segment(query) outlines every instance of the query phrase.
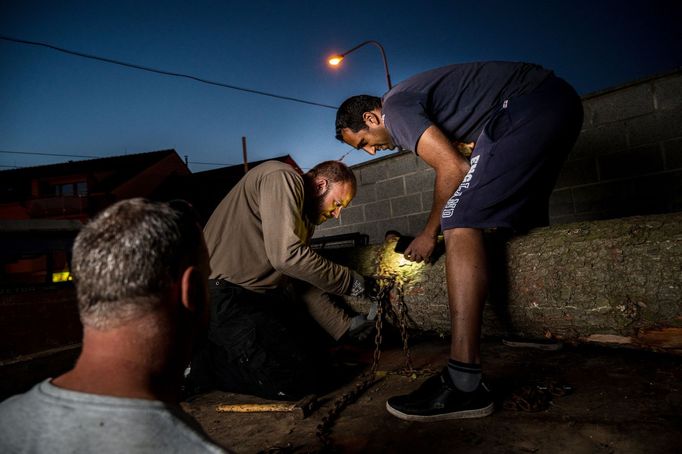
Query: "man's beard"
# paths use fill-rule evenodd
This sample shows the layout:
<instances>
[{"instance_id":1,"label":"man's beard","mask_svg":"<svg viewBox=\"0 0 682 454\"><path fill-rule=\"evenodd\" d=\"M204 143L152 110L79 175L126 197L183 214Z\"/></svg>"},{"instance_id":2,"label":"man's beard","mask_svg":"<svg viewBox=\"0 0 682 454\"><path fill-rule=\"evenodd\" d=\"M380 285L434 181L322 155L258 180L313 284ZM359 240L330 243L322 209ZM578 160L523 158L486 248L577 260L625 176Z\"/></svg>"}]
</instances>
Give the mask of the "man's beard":
<instances>
[{"instance_id":1,"label":"man's beard","mask_svg":"<svg viewBox=\"0 0 682 454\"><path fill-rule=\"evenodd\" d=\"M325 192L314 199L314 203L311 211L312 211L310 218L315 225L319 225L326 221L327 217L322 217L323 212L325 211L324 202L326 196L331 190L330 185L327 185Z\"/></svg>"}]
</instances>

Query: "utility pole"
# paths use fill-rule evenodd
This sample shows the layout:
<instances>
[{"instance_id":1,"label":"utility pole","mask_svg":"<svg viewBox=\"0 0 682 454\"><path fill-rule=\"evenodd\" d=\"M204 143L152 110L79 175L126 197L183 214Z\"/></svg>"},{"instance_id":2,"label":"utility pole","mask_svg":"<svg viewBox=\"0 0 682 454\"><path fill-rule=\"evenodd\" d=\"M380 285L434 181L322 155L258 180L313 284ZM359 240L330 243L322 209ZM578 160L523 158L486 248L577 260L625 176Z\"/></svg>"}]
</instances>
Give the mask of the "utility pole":
<instances>
[{"instance_id":1,"label":"utility pole","mask_svg":"<svg viewBox=\"0 0 682 454\"><path fill-rule=\"evenodd\" d=\"M244 172L247 173L249 169L248 163L247 152L246 137L242 135L242 146L243 154Z\"/></svg>"}]
</instances>

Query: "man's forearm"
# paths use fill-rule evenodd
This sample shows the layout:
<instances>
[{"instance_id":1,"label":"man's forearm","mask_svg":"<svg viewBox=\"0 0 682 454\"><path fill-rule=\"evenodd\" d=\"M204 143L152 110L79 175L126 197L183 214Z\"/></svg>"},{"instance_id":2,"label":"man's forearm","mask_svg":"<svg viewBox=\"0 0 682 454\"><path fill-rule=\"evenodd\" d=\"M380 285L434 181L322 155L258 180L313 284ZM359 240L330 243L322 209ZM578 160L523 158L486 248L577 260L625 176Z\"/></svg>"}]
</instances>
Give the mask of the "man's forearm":
<instances>
[{"instance_id":1,"label":"man's forearm","mask_svg":"<svg viewBox=\"0 0 682 454\"><path fill-rule=\"evenodd\" d=\"M437 236L440 226L441 213L446 203L460 185L467 172L460 171L456 174L446 175L440 175L437 171L434 186L434 191L432 207L424 231L434 237Z\"/></svg>"},{"instance_id":2,"label":"man's forearm","mask_svg":"<svg viewBox=\"0 0 682 454\"><path fill-rule=\"evenodd\" d=\"M327 292L338 295L346 294L351 288L353 276L350 269L322 257L306 245L299 244L292 248L280 247L272 250L267 256L275 269L288 276L308 283Z\"/></svg>"},{"instance_id":3,"label":"man's forearm","mask_svg":"<svg viewBox=\"0 0 682 454\"><path fill-rule=\"evenodd\" d=\"M432 207L424 232L435 237L439 229L441 213L447 201L453 194L464 178L470 167L468 160L455 149L455 145L435 126L431 126L424 132L418 144L418 154L424 161L434 169L436 174Z\"/></svg>"}]
</instances>

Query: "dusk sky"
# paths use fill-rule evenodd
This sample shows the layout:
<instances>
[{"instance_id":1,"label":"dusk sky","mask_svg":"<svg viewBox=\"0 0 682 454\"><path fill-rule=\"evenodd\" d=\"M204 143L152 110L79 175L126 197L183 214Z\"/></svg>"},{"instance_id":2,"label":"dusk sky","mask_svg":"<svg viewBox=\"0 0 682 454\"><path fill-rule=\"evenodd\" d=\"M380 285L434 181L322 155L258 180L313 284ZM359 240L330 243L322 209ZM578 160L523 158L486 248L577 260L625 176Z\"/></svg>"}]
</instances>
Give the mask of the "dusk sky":
<instances>
[{"instance_id":1,"label":"dusk sky","mask_svg":"<svg viewBox=\"0 0 682 454\"><path fill-rule=\"evenodd\" d=\"M682 4L679 0L503 1L297 1L277 0L241 2L233 1L65 1L0 0L0 35L37 42L138 65L193 76L230 85L337 107L348 96L364 93L381 96L387 87L379 51L370 45L351 53L337 70L327 67L326 57L371 39L383 43L394 84L421 71L453 63L489 60L526 61L541 64L573 84L582 95L682 67ZM278 99L87 59L44 48L0 39L0 170L83 159L25 153L61 154L102 157L174 148L181 157L188 156L192 172L217 168L204 163L240 164L242 135L247 137L249 158L256 161L289 153L304 170L323 160L339 158L351 149L334 138L335 109ZM351 165L370 159L364 152L352 150L344 161Z\"/></svg>"}]
</instances>

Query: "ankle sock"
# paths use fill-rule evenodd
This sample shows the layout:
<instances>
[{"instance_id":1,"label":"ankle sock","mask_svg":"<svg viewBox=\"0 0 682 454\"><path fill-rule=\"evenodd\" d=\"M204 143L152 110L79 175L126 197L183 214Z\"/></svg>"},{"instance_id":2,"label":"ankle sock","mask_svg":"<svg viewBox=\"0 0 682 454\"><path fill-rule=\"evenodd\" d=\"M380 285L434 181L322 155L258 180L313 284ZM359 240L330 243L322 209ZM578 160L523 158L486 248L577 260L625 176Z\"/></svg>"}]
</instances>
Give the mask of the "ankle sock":
<instances>
[{"instance_id":1,"label":"ankle sock","mask_svg":"<svg viewBox=\"0 0 682 454\"><path fill-rule=\"evenodd\" d=\"M456 388L464 392L471 392L477 389L481 381L482 373L480 364L465 363L450 359L448 361L448 371L451 379Z\"/></svg>"}]
</instances>

